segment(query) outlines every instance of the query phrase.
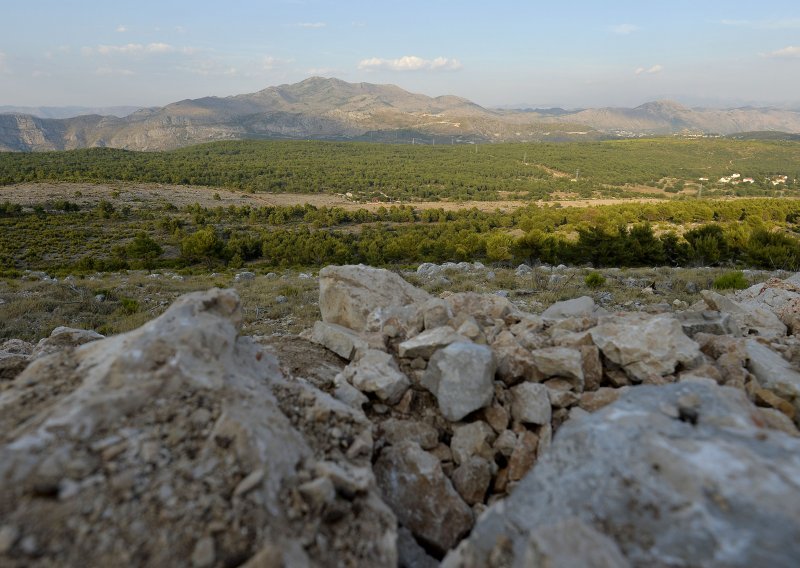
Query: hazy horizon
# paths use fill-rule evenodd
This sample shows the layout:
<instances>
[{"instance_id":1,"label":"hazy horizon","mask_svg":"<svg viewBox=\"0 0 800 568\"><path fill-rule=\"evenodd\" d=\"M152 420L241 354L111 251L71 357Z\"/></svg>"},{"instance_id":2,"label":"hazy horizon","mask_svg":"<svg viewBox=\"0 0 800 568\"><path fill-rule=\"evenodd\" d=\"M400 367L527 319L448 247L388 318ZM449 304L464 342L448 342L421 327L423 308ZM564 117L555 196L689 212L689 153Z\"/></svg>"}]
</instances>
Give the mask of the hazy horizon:
<instances>
[{"instance_id":1,"label":"hazy horizon","mask_svg":"<svg viewBox=\"0 0 800 568\"><path fill-rule=\"evenodd\" d=\"M242 94L319 75L352 82L387 83L430 96L457 94L484 106L519 106L580 108L604 106L634 107L651 100L670 99L688 106L724 107L747 106L798 106L800 85L800 7L788 1L746 2L673 2L667 7L627 1L604 5L572 1L557 6L501 1L492 4L443 0L382 6L375 3L289 0L266 2L230 2L223 5L178 1L166 4L145 0L129 6L87 1L72 2L36 1L5 7L0 33L0 106L159 106L189 98Z\"/></svg>"}]
</instances>

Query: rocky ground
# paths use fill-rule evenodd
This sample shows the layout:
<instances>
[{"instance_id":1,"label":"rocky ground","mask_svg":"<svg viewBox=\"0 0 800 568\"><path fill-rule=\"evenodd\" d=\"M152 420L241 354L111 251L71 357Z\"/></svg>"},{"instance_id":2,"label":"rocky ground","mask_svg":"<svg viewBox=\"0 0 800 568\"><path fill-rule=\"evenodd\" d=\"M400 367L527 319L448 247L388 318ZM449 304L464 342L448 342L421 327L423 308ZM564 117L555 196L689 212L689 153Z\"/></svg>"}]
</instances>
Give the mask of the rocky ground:
<instances>
[{"instance_id":1,"label":"rocky ground","mask_svg":"<svg viewBox=\"0 0 800 568\"><path fill-rule=\"evenodd\" d=\"M794 566L800 549L800 276L768 280L729 297L707 290L696 304L651 304L643 311L613 312L585 296L555 303L533 315L501 295L466 292L430 294L391 272L362 266L326 267L319 274L319 321L300 336L244 336L240 298L233 290L217 289L183 295L163 315L130 332L105 338L93 332L61 327L36 344L11 339L0 345L0 563L4 566L126 565L259 566L755 566ZM417 278L438 278L441 266L420 266Z\"/></svg>"}]
</instances>

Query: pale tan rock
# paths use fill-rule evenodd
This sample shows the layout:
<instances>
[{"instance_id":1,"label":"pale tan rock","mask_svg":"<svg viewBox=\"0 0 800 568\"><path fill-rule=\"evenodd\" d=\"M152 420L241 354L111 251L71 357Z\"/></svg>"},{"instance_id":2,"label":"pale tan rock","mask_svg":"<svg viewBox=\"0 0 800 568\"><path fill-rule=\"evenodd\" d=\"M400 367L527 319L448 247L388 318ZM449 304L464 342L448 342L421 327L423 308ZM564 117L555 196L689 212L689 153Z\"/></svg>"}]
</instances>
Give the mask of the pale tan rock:
<instances>
[{"instance_id":1,"label":"pale tan rock","mask_svg":"<svg viewBox=\"0 0 800 568\"><path fill-rule=\"evenodd\" d=\"M616 401L621 393L621 389L614 389L605 387L601 387L596 392L585 392L580 396L579 407L589 412L593 412Z\"/></svg>"},{"instance_id":2,"label":"pale tan rock","mask_svg":"<svg viewBox=\"0 0 800 568\"><path fill-rule=\"evenodd\" d=\"M459 334L450 326L442 326L424 331L414 337L399 344L398 349L398 355L401 357L430 359L434 352L455 342L467 342L469 339Z\"/></svg>"},{"instance_id":3,"label":"pale tan rock","mask_svg":"<svg viewBox=\"0 0 800 568\"><path fill-rule=\"evenodd\" d=\"M511 415L515 420L526 423L541 425L549 422L551 415L551 405L548 390L544 385L536 383L523 383L511 389L512 397Z\"/></svg>"},{"instance_id":4,"label":"pale tan rock","mask_svg":"<svg viewBox=\"0 0 800 568\"><path fill-rule=\"evenodd\" d=\"M633 381L640 382L649 375L666 375L674 372L677 365L691 363L700 357L699 345L684 334L680 324L675 318L667 314L651 315L640 313L628 313L602 317L598 325L590 330L594 342L600 349L606 358L623 368Z\"/></svg>"},{"instance_id":5,"label":"pale tan rock","mask_svg":"<svg viewBox=\"0 0 800 568\"><path fill-rule=\"evenodd\" d=\"M465 425L457 426L454 430L450 445L454 460L456 464L462 464L467 462L470 457L477 456L487 460L492 460L494 454L492 445L496 438L496 435L489 425L481 421L477 421Z\"/></svg>"},{"instance_id":6,"label":"pale tan rock","mask_svg":"<svg viewBox=\"0 0 800 568\"><path fill-rule=\"evenodd\" d=\"M483 502L485 496L491 482L492 476L491 467L488 461L479 457L472 456L453 471L452 478L452 482L455 489L466 503L471 506Z\"/></svg>"},{"instance_id":7,"label":"pale tan rock","mask_svg":"<svg viewBox=\"0 0 800 568\"><path fill-rule=\"evenodd\" d=\"M424 542L442 552L451 549L472 526L473 522L472 512L455 490L443 472L439 460L412 442L406 442L398 445L385 448L374 465L375 476L385 500L396 514L399 521Z\"/></svg>"},{"instance_id":8,"label":"pale tan rock","mask_svg":"<svg viewBox=\"0 0 800 568\"><path fill-rule=\"evenodd\" d=\"M523 478L526 473L531 469L537 458L537 451L539 442L539 438L534 432L526 431L518 437L516 445L509 461L508 474L509 481L517 481Z\"/></svg>"},{"instance_id":9,"label":"pale tan rock","mask_svg":"<svg viewBox=\"0 0 800 568\"><path fill-rule=\"evenodd\" d=\"M525 380L537 380L542 377L537 371L536 362L531 352L520 345L515 336L510 331L503 331L492 341L491 346L497 361L497 375L506 385L512 385Z\"/></svg>"},{"instance_id":10,"label":"pale tan rock","mask_svg":"<svg viewBox=\"0 0 800 568\"><path fill-rule=\"evenodd\" d=\"M532 356L534 360L536 368L544 378L555 377L563 377L568 379L572 382L574 389L578 392L582 392L584 388L583 359L580 351L568 348L560 347L551 347L549 348L543 348L532 352Z\"/></svg>"},{"instance_id":11,"label":"pale tan rock","mask_svg":"<svg viewBox=\"0 0 800 568\"><path fill-rule=\"evenodd\" d=\"M327 266L320 271L319 278L320 297L319 304L323 322L338 324L356 331L364 331L367 326L367 319L371 311L379 308L383 309L395 307L399 308L415 304L421 304L432 298L428 293L411 285L395 273L362 265L349 265L345 266Z\"/></svg>"}]
</instances>

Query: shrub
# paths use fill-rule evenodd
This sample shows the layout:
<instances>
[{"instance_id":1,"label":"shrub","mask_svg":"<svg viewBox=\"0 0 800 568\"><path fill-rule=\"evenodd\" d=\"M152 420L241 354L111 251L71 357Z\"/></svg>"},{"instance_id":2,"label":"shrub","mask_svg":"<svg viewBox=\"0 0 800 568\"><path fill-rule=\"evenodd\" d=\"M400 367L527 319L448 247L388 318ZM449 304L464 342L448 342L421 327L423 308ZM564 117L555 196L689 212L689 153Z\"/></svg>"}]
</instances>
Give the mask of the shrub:
<instances>
[{"instance_id":1,"label":"shrub","mask_svg":"<svg viewBox=\"0 0 800 568\"><path fill-rule=\"evenodd\" d=\"M586 276L584 281L586 285L590 288L595 289L600 287L605 284L606 280L600 273L596 272L591 272Z\"/></svg>"},{"instance_id":2,"label":"shrub","mask_svg":"<svg viewBox=\"0 0 800 568\"><path fill-rule=\"evenodd\" d=\"M728 290L729 289L742 289L747 288L749 284L741 271L732 271L724 274L715 279L712 285L714 289Z\"/></svg>"},{"instance_id":3,"label":"shrub","mask_svg":"<svg viewBox=\"0 0 800 568\"><path fill-rule=\"evenodd\" d=\"M121 308L123 312L129 315L136 313L139 309L139 302L136 300L131 298L121 297L120 300Z\"/></svg>"}]
</instances>

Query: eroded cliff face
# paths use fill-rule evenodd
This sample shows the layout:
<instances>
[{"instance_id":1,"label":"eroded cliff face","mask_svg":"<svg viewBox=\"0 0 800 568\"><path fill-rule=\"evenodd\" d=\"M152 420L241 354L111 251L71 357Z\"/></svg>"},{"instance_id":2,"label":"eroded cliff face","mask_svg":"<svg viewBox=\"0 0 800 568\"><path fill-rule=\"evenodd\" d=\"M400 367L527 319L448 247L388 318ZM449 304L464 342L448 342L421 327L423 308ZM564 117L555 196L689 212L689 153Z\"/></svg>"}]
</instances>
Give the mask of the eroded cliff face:
<instances>
[{"instance_id":1,"label":"eroded cliff face","mask_svg":"<svg viewBox=\"0 0 800 568\"><path fill-rule=\"evenodd\" d=\"M106 338L92 332L59 327L36 346L13 339L0 345L0 564L7 566L103 565L284 566L499 566L794 566L800 551L800 370L800 275L760 284L730 297L708 292L698 304L680 311L608 313L587 297L558 302L539 315L523 312L504 297L472 293L430 295L391 272L360 265L323 268L319 275L321 320L299 337L278 339L241 337L241 308L235 291L214 289L181 297L160 317L131 332Z\"/></svg>"}]
</instances>

